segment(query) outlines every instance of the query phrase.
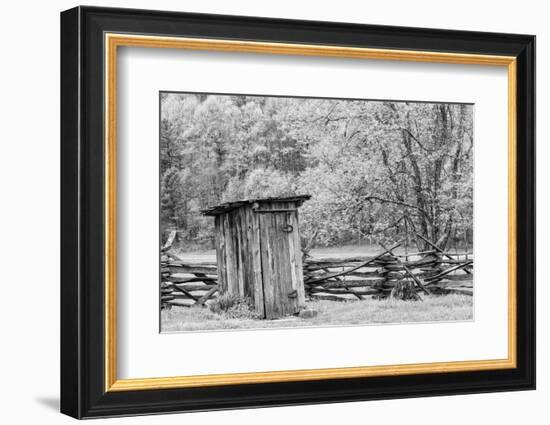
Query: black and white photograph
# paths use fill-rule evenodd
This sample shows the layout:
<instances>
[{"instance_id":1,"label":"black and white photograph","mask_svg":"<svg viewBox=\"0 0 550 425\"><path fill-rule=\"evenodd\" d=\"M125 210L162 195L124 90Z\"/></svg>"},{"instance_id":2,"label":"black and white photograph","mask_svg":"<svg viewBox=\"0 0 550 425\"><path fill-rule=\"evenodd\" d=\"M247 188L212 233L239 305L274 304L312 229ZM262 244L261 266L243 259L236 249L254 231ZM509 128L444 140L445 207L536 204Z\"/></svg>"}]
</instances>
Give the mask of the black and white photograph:
<instances>
[{"instance_id":1,"label":"black and white photograph","mask_svg":"<svg viewBox=\"0 0 550 425\"><path fill-rule=\"evenodd\" d=\"M291 97L264 95L160 92L160 299L162 332L203 331L241 329L462 321L473 320L474 270L473 237L473 104L408 101Z\"/></svg>"}]
</instances>

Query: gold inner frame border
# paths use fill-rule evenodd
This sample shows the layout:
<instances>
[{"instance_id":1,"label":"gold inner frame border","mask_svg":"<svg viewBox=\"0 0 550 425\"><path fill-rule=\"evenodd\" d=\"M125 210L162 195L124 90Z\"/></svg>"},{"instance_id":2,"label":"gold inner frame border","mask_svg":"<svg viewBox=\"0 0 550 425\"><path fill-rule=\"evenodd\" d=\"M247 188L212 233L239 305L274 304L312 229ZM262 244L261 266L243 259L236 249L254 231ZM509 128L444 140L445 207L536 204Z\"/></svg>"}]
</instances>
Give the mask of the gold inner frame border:
<instances>
[{"instance_id":1,"label":"gold inner frame border","mask_svg":"<svg viewBox=\"0 0 550 425\"><path fill-rule=\"evenodd\" d=\"M105 366L104 373L105 391L126 391L231 385L369 377L507 369L515 368L517 364L516 342L517 276L516 255L517 251L516 206L517 201L516 184L516 152L517 148L516 109L516 89L517 85L516 58L512 56L505 56L402 50L265 42L136 35L106 33L104 37L105 57L105 86L104 144L105 150L105 272L104 276L105 302ZM289 55L316 56L396 61L502 66L507 68L508 78L508 358L502 359L351 367L182 376L121 379L117 378L116 268L117 263L116 246L116 193L117 79L117 51L120 46L136 47L182 49Z\"/></svg>"}]
</instances>

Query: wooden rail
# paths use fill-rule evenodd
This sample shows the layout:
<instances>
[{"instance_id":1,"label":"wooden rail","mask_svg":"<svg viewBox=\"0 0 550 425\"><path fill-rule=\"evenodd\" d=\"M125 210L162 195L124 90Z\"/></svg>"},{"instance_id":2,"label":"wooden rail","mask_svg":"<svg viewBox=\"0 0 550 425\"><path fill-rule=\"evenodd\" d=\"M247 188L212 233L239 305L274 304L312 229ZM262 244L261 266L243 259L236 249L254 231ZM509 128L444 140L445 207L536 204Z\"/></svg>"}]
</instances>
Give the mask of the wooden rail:
<instances>
[{"instance_id":1,"label":"wooden rail","mask_svg":"<svg viewBox=\"0 0 550 425\"><path fill-rule=\"evenodd\" d=\"M385 249L385 253L372 258L358 257L343 259L330 258L320 259L307 256L304 260L304 281L306 292L310 299L322 299L336 301L346 301L353 300L360 296L371 296L377 298L385 298L390 296L396 285L409 282L416 287L416 291L428 294L455 294L473 295L473 258L472 253L462 253L456 254L435 250L407 254L406 261L404 255L393 254L393 248Z\"/></svg>"},{"instance_id":2,"label":"wooden rail","mask_svg":"<svg viewBox=\"0 0 550 425\"><path fill-rule=\"evenodd\" d=\"M171 247L165 245L165 250L161 256L161 308L169 308L176 306L190 307L195 305L202 306L210 299L214 298L218 290L217 279L217 269L215 263L194 263L184 262L176 255L168 250Z\"/></svg>"},{"instance_id":3,"label":"wooden rail","mask_svg":"<svg viewBox=\"0 0 550 425\"><path fill-rule=\"evenodd\" d=\"M410 285L418 292L438 295L451 294L473 295L473 267L474 259L472 253L452 253L441 250L434 244L429 245L437 249L404 255L392 253L400 245L397 244L372 257L326 258L304 257L303 262L304 283L307 299L314 300L349 301L360 300L370 297L379 299L390 297L395 289L404 284ZM204 306L208 301L216 298L218 292L217 269L215 262L187 262L170 251L170 247L164 246L161 258L161 308L170 308L174 306L190 307L196 305Z\"/></svg>"}]
</instances>

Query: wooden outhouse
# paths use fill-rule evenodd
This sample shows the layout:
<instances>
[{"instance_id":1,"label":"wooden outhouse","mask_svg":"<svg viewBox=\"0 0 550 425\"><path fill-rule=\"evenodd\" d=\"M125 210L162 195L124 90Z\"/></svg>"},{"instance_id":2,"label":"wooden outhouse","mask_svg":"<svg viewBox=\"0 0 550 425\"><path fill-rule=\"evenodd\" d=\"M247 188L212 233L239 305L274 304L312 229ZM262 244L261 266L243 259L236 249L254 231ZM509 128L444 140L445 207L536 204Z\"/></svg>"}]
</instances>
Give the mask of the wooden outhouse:
<instances>
[{"instance_id":1,"label":"wooden outhouse","mask_svg":"<svg viewBox=\"0 0 550 425\"><path fill-rule=\"evenodd\" d=\"M218 279L221 294L227 293L249 298L253 304L256 311L265 318L272 319L299 312L305 305L305 295L303 279L302 258L300 239L298 208L311 196L301 196L255 199L226 203L201 211L205 215L215 217L215 232Z\"/></svg>"}]
</instances>

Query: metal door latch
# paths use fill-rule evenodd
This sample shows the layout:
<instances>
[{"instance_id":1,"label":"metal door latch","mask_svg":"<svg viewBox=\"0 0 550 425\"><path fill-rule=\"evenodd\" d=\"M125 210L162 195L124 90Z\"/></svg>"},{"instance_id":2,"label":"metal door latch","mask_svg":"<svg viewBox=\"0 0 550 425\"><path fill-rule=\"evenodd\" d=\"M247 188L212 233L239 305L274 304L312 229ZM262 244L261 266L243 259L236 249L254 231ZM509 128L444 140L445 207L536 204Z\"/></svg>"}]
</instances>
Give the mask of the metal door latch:
<instances>
[{"instance_id":1,"label":"metal door latch","mask_svg":"<svg viewBox=\"0 0 550 425\"><path fill-rule=\"evenodd\" d=\"M283 225L282 230L283 232L290 233L293 231L293 226L289 224L288 224L284 226Z\"/></svg>"}]
</instances>

